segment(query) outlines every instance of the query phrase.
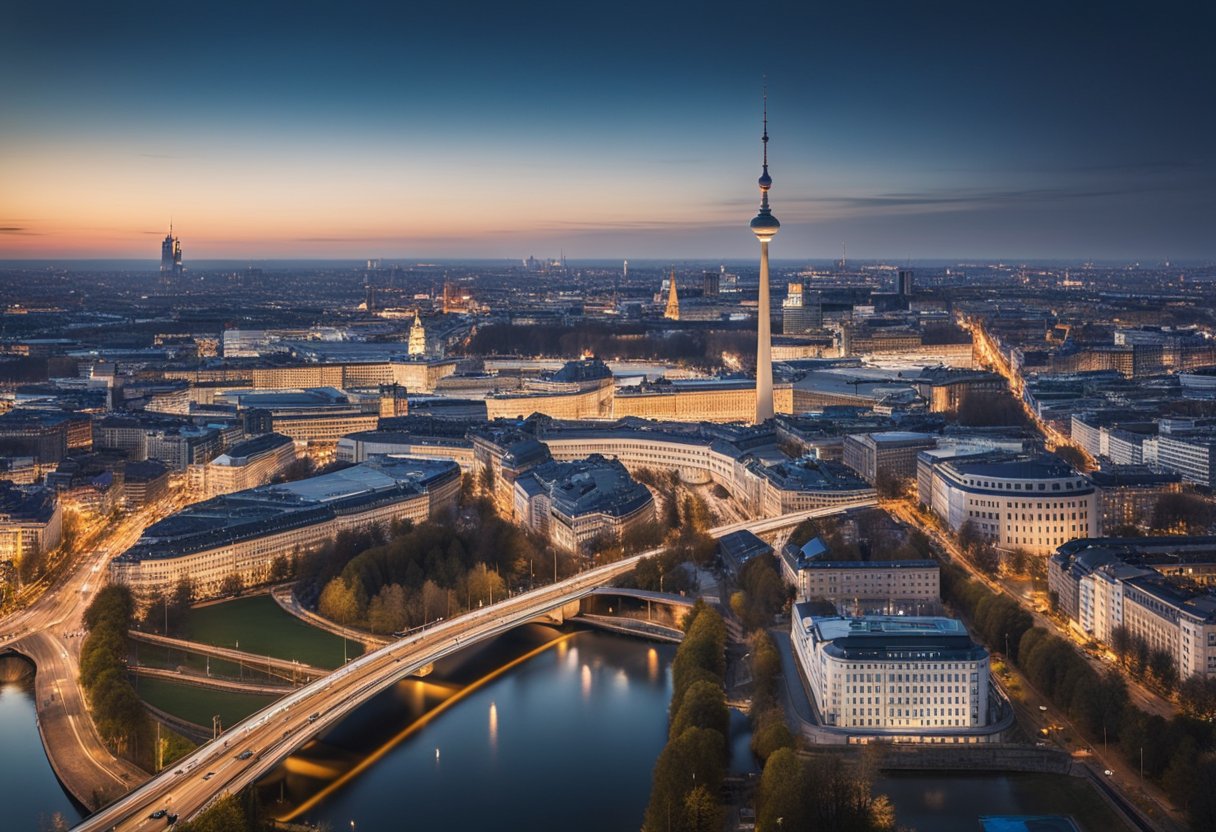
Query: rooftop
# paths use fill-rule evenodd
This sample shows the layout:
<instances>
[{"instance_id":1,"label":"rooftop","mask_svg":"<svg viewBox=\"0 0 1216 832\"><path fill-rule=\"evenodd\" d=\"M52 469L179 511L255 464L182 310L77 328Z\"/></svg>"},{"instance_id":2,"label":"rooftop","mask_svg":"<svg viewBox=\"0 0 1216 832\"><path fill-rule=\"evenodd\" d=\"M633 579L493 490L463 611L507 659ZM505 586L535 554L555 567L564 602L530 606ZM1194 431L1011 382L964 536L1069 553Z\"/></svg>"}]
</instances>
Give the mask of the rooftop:
<instances>
[{"instance_id":1,"label":"rooftop","mask_svg":"<svg viewBox=\"0 0 1216 832\"><path fill-rule=\"evenodd\" d=\"M547 462L535 467L517 481L525 491L538 488L549 493L555 511L568 517L597 513L624 517L653 502L653 497L646 487L632 479L624 465L616 460L609 460L597 454L584 460L569 462Z\"/></svg>"}]
</instances>

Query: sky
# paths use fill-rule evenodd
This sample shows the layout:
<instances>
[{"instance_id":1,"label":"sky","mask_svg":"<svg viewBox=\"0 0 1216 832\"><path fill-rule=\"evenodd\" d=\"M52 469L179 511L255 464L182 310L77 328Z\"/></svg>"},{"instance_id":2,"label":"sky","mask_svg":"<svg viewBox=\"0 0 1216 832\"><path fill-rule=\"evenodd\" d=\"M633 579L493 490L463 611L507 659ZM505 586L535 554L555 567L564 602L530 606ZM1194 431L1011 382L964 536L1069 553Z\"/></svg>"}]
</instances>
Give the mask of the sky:
<instances>
[{"instance_id":1,"label":"sky","mask_svg":"<svg viewBox=\"0 0 1216 832\"><path fill-rule=\"evenodd\" d=\"M1201 2L876 2L474 2L47 2L7 4L0 28L0 258L155 258L170 221L191 258L444 258L521 257L703 259L753 257L757 245L746 225L757 210L762 90L767 82L773 211L783 224L771 254L784 259L903 259L950 258L1216 261L1216 4Z\"/></svg>"}]
</instances>

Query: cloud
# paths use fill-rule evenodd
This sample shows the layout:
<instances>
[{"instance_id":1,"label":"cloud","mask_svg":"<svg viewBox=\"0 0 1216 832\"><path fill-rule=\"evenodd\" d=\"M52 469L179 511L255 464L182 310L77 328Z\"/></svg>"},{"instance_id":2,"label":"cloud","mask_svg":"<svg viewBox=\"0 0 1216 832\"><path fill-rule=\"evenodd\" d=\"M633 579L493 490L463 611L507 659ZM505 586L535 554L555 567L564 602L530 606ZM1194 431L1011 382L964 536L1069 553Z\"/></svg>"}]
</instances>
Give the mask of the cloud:
<instances>
[{"instance_id":1,"label":"cloud","mask_svg":"<svg viewBox=\"0 0 1216 832\"><path fill-rule=\"evenodd\" d=\"M25 227L11 226L0 226L0 234L7 234L25 236L43 236L40 232L31 231Z\"/></svg>"}]
</instances>

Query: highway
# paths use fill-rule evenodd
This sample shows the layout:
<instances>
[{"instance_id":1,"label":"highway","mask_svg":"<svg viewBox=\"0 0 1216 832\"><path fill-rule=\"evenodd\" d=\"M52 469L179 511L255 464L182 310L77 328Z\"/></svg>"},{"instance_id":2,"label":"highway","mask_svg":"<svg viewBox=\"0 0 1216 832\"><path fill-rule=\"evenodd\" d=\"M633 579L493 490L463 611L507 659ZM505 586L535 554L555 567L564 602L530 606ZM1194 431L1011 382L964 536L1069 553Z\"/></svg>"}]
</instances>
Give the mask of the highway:
<instances>
[{"instance_id":1,"label":"highway","mask_svg":"<svg viewBox=\"0 0 1216 832\"><path fill-rule=\"evenodd\" d=\"M96 589L106 582L108 561L132 545L147 526L176 509L182 498L173 496L129 515L110 527L101 544L94 549L82 551L63 573L40 597L24 609L0 619L0 649L12 648L36 664L35 691L40 733L54 771L71 793L85 806L96 807L131 789L148 778L148 774L133 764L111 754L96 731L79 684L78 657L83 638L82 615Z\"/></svg>"},{"instance_id":2,"label":"highway","mask_svg":"<svg viewBox=\"0 0 1216 832\"><path fill-rule=\"evenodd\" d=\"M654 550L574 575L566 579L440 623L363 656L257 712L127 796L90 817L74 828L83 832L114 829L139 830L163 828L165 821L148 818L162 808L188 821L221 795L237 793L271 771L280 761L377 694L407 676L478 641L496 636L577 600L602 585L632 570L640 559L658 552ZM715 538L744 527L768 532L797 524L803 520L874 504L873 500L862 500L828 508L718 527L709 532ZM238 758L246 749L252 753L246 760Z\"/></svg>"}]
</instances>

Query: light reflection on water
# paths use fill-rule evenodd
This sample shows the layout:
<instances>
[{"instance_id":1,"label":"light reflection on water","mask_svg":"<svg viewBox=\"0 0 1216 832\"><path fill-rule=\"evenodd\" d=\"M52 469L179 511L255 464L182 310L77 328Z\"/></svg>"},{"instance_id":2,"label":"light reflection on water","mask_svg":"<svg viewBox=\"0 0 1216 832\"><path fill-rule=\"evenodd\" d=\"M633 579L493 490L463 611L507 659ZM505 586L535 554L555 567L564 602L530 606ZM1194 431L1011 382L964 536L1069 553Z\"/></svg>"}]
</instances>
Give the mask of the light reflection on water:
<instances>
[{"instance_id":1,"label":"light reflection on water","mask_svg":"<svg viewBox=\"0 0 1216 832\"><path fill-rule=\"evenodd\" d=\"M498 828L576 828L585 832L614 832L639 826L648 796L653 765L666 739L670 680L669 667L675 648L602 633L583 632L544 651L467 695L298 818L296 822L325 823L336 829L350 828L399 828L407 805L410 828L452 830ZM365 720L373 734L378 721L370 717Z\"/></svg>"}]
</instances>

